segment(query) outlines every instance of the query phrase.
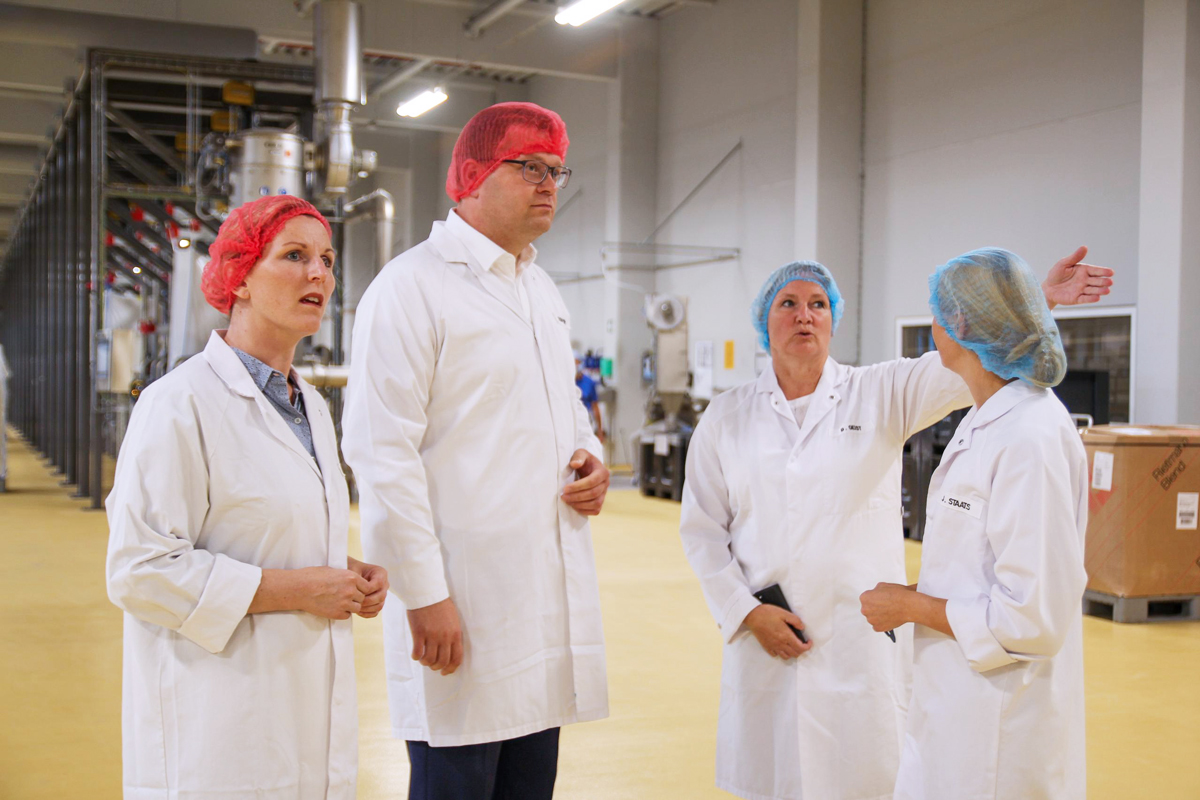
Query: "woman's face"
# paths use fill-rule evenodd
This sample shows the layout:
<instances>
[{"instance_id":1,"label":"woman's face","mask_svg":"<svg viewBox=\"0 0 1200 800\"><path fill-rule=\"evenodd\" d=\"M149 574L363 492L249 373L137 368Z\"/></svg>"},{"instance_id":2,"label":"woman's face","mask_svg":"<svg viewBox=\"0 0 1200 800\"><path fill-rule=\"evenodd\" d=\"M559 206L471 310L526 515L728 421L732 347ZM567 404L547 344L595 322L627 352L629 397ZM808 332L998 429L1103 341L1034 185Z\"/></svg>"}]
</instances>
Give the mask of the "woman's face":
<instances>
[{"instance_id":1,"label":"woman's face","mask_svg":"<svg viewBox=\"0 0 1200 800\"><path fill-rule=\"evenodd\" d=\"M832 311L827 294L819 284L804 280L794 280L784 285L774 297L767 319L768 335L772 357L777 359L824 362L828 356L829 345L832 334Z\"/></svg>"},{"instance_id":2,"label":"woman's face","mask_svg":"<svg viewBox=\"0 0 1200 800\"><path fill-rule=\"evenodd\" d=\"M261 260L251 269L244 282L235 292L239 306L256 317L258 322L301 338L315 333L319 329L325 309L334 288L333 264L335 256L327 230L316 218L305 215L290 219L267 247Z\"/></svg>"},{"instance_id":3,"label":"woman's face","mask_svg":"<svg viewBox=\"0 0 1200 800\"><path fill-rule=\"evenodd\" d=\"M961 361L965 349L955 341L941 325L934 321L932 325L932 333L935 345L943 364L946 368L957 372L956 367Z\"/></svg>"}]
</instances>

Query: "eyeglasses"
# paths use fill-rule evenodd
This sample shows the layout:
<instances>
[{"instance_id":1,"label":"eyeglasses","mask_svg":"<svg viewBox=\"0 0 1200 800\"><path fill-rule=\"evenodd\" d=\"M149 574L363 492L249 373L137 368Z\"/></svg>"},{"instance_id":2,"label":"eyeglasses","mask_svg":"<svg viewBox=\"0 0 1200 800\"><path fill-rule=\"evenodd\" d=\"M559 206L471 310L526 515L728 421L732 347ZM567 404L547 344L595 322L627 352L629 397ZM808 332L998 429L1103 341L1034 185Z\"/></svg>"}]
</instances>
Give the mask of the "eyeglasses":
<instances>
[{"instance_id":1,"label":"eyeglasses","mask_svg":"<svg viewBox=\"0 0 1200 800\"><path fill-rule=\"evenodd\" d=\"M535 184L540 184L548 175L552 175L555 184L559 190L566 187L572 173L571 169L564 167L552 167L540 161L532 160L520 160L506 159L503 163L517 164L523 167L522 174L525 181Z\"/></svg>"}]
</instances>

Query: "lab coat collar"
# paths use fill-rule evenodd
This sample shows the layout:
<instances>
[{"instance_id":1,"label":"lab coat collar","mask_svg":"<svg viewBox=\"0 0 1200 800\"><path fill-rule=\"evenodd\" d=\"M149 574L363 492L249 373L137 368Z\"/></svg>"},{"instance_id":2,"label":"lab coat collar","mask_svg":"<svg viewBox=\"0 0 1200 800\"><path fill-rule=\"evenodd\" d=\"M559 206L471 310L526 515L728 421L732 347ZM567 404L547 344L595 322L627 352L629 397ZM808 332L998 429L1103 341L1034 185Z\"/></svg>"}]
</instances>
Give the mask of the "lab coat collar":
<instances>
[{"instance_id":1,"label":"lab coat collar","mask_svg":"<svg viewBox=\"0 0 1200 800\"><path fill-rule=\"evenodd\" d=\"M525 313L514 293L506 289L502 281L508 280L490 270L495 263L495 258L491 259L485 268L480 258L475 255L464 239L455 234L449 218L446 222L438 221L434 223L428 242L446 263L460 263L466 265L475 275L484 289L503 305L519 317L525 325L531 326L531 322ZM477 237L503 253L500 248L459 218L452 210L451 217ZM536 250L530 245L526 250L536 255ZM519 273L518 280L523 277Z\"/></svg>"},{"instance_id":2,"label":"lab coat collar","mask_svg":"<svg viewBox=\"0 0 1200 800\"><path fill-rule=\"evenodd\" d=\"M234 392L245 397L252 398L261 393L255 383L253 377L231 347L225 342L224 335L228 330L213 330L203 352L204 357L223 382Z\"/></svg>"},{"instance_id":3,"label":"lab coat collar","mask_svg":"<svg viewBox=\"0 0 1200 800\"><path fill-rule=\"evenodd\" d=\"M257 385L242 361L224 339L225 330L214 330L203 352L203 356L221 380L235 393L252 400L258 405L270 433L308 462L320 479L321 471L295 434L284 421ZM314 401L309 393L304 391L306 384L292 367L289 378L300 387L305 400L305 410L311 409ZM314 450L316 445L314 436Z\"/></svg>"},{"instance_id":4,"label":"lab coat collar","mask_svg":"<svg viewBox=\"0 0 1200 800\"><path fill-rule=\"evenodd\" d=\"M972 436L975 431L1002 417L1022 402L1051 390L1030 385L1018 379L1007 384L985 401L982 407L973 408L964 423L959 438L961 446L965 448L970 446Z\"/></svg>"},{"instance_id":5,"label":"lab coat collar","mask_svg":"<svg viewBox=\"0 0 1200 800\"><path fill-rule=\"evenodd\" d=\"M455 210L451 209L445 222L445 229L462 243L470 254L486 271L495 272L495 266L501 259L510 254L460 217ZM515 267L517 276L521 274L528 265L535 262L537 255L537 249L531 243L517 256Z\"/></svg>"},{"instance_id":6,"label":"lab coat collar","mask_svg":"<svg viewBox=\"0 0 1200 800\"><path fill-rule=\"evenodd\" d=\"M798 443L802 444L809 434L821 420L841 399L841 386L846 378L846 370L831 357L827 357L821 376L813 393L811 404L800 429ZM787 400L780 387L772 364L759 375L755 391L770 395L772 406L776 412L785 418L794 422L794 417Z\"/></svg>"},{"instance_id":7,"label":"lab coat collar","mask_svg":"<svg viewBox=\"0 0 1200 800\"><path fill-rule=\"evenodd\" d=\"M844 381L846 376L844 367L837 362L832 357L828 356L817 386L814 392L814 396L827 395L831 393L840 394L837 389ZM778 393L780 398L784 400L784 397L772 364L760 374L756 383L756 392L769 394Z\"/></svg>"}]
</instances>

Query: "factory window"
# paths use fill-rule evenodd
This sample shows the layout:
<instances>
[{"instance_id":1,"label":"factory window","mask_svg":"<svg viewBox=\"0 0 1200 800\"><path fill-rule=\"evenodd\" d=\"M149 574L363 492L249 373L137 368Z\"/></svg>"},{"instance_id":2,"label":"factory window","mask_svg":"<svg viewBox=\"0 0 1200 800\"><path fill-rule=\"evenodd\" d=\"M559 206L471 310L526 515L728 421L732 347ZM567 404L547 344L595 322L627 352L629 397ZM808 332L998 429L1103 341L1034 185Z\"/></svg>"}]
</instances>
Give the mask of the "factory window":
<instances>
[{"instance_id":1,"label":"factory window","mask_svg":"<svg viewBox=\"0 0 1200 800\"><path fill-rule=\"evenodd\" d=\"M1129 422L1131 418L1133 362L1133 310L1126 308L1109 307L1100 309L1064 309L1055 312L1069 366L1067 377L1056 391L1072 413L1090 414L1098 425L1111 422ZM899 356L915 357L934 349L929 317L919 318L905 318L898 321Z\"/></svg>"}]
</instances>

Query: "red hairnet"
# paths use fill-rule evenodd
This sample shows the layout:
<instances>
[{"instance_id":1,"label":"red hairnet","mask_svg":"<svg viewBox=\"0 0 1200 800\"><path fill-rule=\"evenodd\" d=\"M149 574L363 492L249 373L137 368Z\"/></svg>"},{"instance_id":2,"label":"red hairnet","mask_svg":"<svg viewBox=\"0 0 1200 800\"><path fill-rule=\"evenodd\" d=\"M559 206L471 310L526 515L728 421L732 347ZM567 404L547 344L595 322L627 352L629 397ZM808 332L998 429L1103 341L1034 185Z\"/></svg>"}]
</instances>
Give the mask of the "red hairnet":
<instances>
[{"instance_id":1,"label":"red hairnet","mask_svg":"<svg viewBox=\"0 0 1200 800\"><path fill-rule=\"evenodd\" d=\"M455 145L446 185L447 194L456 203L479 187L488 176L505 160L532 153L550 153L564 160L569 143L565 124L558 114L532 103L520 102L508 102L493 105L477 113L462 130ZM481 165L482 169L472 182L467 181L465 166L472 161Z\"/></svg>"},{"instance_id":2,"label":"red hairnet","mask_svg":"<svg viewBox=\"0 0 1200 800\"><path fill-rule=\"evenodd\" d=\"M301 198L289 195L279 195L261 198L244 204L233 211L221 225L216 239L209 248L210 261L204 269L201 281L201 289L208 303L222 313L229 314L234 302L233 290L240 286L253 267L261 260L269 245L288 221L298 216L306 215L318 219L331 236L330 226L323 216L312 204Z\"/></svg>"}]
</instances>

